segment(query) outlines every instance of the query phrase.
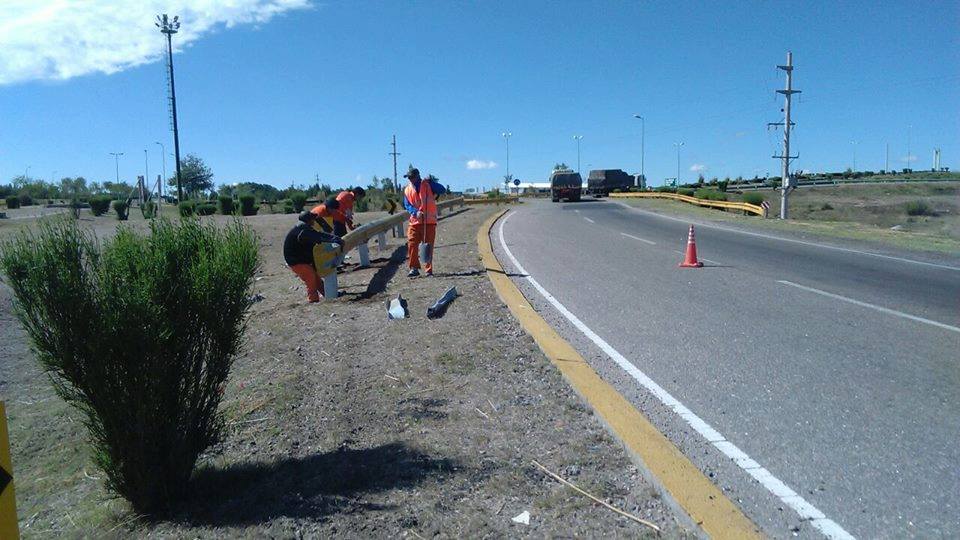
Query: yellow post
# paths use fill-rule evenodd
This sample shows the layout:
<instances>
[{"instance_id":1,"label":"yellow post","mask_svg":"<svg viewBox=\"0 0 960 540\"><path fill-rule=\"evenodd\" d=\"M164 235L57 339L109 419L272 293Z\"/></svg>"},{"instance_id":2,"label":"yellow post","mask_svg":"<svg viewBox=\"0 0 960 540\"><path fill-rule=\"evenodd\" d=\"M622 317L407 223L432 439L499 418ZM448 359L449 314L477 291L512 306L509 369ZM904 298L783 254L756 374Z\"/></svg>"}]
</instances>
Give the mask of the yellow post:
<instances>
[{"instance_id":1,"label":"yellow post","mask_svg":"<svg viewBox=\"0 0 960 540\"><path fill-rule=\"evenodd\" d=\"M12 464L10 455L4 403L0 400L0 539L19 539L18 523L17 519Z\"/></svg>"}]
</instances>

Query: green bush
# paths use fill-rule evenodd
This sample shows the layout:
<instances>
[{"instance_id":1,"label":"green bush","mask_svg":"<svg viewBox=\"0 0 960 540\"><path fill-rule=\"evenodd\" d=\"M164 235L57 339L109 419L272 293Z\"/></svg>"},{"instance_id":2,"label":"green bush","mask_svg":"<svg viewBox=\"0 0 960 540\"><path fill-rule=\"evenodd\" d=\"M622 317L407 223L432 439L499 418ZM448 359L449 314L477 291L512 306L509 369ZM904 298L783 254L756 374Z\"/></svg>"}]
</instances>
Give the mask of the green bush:
<instances>
[{"instance_id":1,"label":"green bush","mask_svg":"<svg viewBox=\"0 0 960 540\"><path fill-rule=\"evenodd\" d=\"M925 201L919 200L907 202L905 208L907 214L911 216L934 216L937 214Z\"/></svg>"},{"instance_id":2,"label":"green bush","mask_svg":"<svg viewBox=\"0 0 960 540\"><path fill-rule=\"evenodd\" d=\"M9 196L5 198L7 209L16 209L20 207L20 199L16 196Z\"/></svg>"},{"instance_id":3,"label":"green bush","mask_svg":"<svg viewBox=\"0 0 960 540\"><path fill-rule=\"evenodd\" d=\"M129 207L129 203L125 200L115 200L112 205L115 212L118 220L122 221L126 221L128 218Z\"/></svg>"},{"instance_id":4,"label":"green bush","mask_svg":"<svg viewBox=\"0 0 960 540\"><path fill-rule=\"evenodd\" d=\"M295 213L295 209L294 204L291 200L287 199L282 201L282 214L290 214Z\"/></svg>"},{"instance_id":5,"label":"green bush","mask_svg":"<svg viewBox=\"0 0 960 540\"><path fill-rule=\"evenodd\" d=\"M240 206L240 213L244 216L252 216L257 214L258 208L256 204L256 200L254 195L247 194L239 196Z\"/></svg>"},{"instance_id":6,"label":"green bush","mask_svg":"<svg viewBox=\"0 0 960 540\"><path fill-rule=\"evenodd\" d=\"M622 190L620 188L616 188L611 191L614 193L622 193Z\"/></svg>"},{"instance_id":7,"label":"green bush","mask_svg":"<svg viewBox=\"0 0 960 540\"><path fill-rule=\"evenodd\" d=\"M33 200L30 194L20 194L19 197L19 206L29 206L33 205Z\"/></svg>"},{"instance_id":8,"label":"green bush","mask_svg":"<svg viewBox=\"0 0 960 540\"><path fill-rule=\"evenodd\" d=\"M307 197L305 193L301 192L295 192L290 195L290 199L294 207L294 211L298 213L302 211L306 203Z\"/></svg>"},{"instance_id":9,"label":"green bush","mask_svg":"<svg viewBox=\"0 0 960 540\"><path fill-rule=\"evenodd\" d=\"M727 200L726 194L715 190L709 189L697 189L694 195L697 198L715 201L723 201Z\"/></svg>"},{"instance_id":10,"label":"green bush","mask_svg":"<svg viewBox=\"0 0 960 540\"><path fill-rule=\"evenodd\" d=\"M672 187L668 186L660 186L655 189L656 192L663 193L675 193L676 189Z\"/></svg>"},{"instance_id":11,"label":"green bush","mask_svg":"<svg viewBox=\"0 0 960 540\"><path fill-rule=\"evenodd\" d=\"M695 194L695 190L691 188L679 188L677 191L678 194L688 196L694 196Z\"/></svg>"},{"instance_id":12,"label":"green bush","mask_svg":"<svg viewBox=\"0 0 960 540\"><path fill-rule=\"evenodd\" d=\"M129 501L137 514L156 515L184 496L198 456L219 440L225 422L218 410L228 375L243 334L253 275L258 264L257 241L252 232L238 223L222 228L185 219L176 224L161 219L153 221L146 235L122 226L114 237L98 240L69 220L40 224L37 232L24 232L0 248L0 267L13 291L19 319L25 328L41 366L53 380L56 393L79 411L89 432L94 463L104 472L106 487Z\"/></svg>"},{"instance_id":13,"label":"green bush","mask_svg":"<svg viewBox=\"0 0 960 540\"><path fill-rule=\"evenodd\" d=\"M746 203L759 206L764 200L764 198L762 194L754 192L743 193L742 201Z\"/></svg>"},{"instance_id":14,"label":"green bush","mask_svg":"<svg viewBox=\"0 0 960 540\"><path fill-rule=\"evenodd\" d=\"M716 185L717 185L718 190L721 192L726 192L728 188L729 182L729 180L724 180L722 181L718 181Z\"/></svg>"},{"instance_id":15,"label":"green bush","mask_svg":"<svg viewBox=\"0 0 960 540\"><path fill-rule=\"evenodd\" d=\"M153 201L145 201L140 207L141 213L145 219L152 219L157 217L157 204Z\"/></svg>"},{"instance_id":16,"label":"green bush","mask_svg":"<svg viewBox=\"0 0 960 540\"><path fill-rule=\"evenodd\" d=\"M181 217L190 217L194 215L196 207L195 201L181 201L178 206L179 213Z\"/></svg>"},{"instance_id":17,"label":"green bush","mask_svg":"<svg viewBox=\"0 0 960 540\"><path fill-rule=\"evenodd\" d=\"M89 203L93 216L100 216L106 213L110 209L111 199L109 196L95 196L90 198Z\"/></svg>"},{"instance_id":18,"label":"green bush","mask_svg":"<svg viewBox=\"0 0 960 540\"><path fill-rule=\"evenodd\" d=\"M203 203L196 206L196 213L201 216L207 216L215 214L217 209L216 205L212 203Z\"/></svg>"},{"instance_id":19,"label":"green bush","mask_svg":"<svg viewBox=\"0 0 960 540\"><path fill-rule=\"evenodd\" d=\"M234 200L231 196L227 196L221 195L218 199L218 204L220 213L224 215L232 215L235 209Z\"/></svg>"},{"instance_id":20,"label":"green bush","mask_svg":"<svg viewBox=\"0 0 960 540\"><path fill-rule=\"evenodd\" d=\"M834 207L828 203L823 203L820 208L820 210L830 210L834 209Z\"/></svg>"}]
</instances>

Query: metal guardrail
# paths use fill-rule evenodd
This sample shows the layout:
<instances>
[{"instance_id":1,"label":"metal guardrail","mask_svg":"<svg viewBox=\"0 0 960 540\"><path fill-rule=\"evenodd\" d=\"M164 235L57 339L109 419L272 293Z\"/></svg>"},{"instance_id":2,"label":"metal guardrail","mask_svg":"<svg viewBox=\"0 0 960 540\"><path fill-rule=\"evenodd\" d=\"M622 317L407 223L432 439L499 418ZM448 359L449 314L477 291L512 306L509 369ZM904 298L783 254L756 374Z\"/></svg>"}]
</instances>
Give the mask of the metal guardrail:
<instances>
[{"instance_id":1,"label":"metal guardrail","mask_svg":"<svg viewBox=\"0 0 960 540\"><path fill-rule=\"evenodd\" d=\"M520 202L520 198L516 196L507 196L509 197L487 198L465 198L464 200L465 204L470 205L493 204L511 204Z\"/></svg>"},{"instance_id":2,"label":"metal guardrail","mask_svg":"<svg viewBox=\"0 0 960 540\"><path fill-rule=\"evenodd\" d=\"M797 185L801 187L828 186L861 185L908 184L926 183L947 182L957 182L956 178L934 178L915 180L872 180L868 178L864 179L828 179L820 178L813 180L800 180ZM765 183L750 183L748 184L732 184L728 186L728 191L776 190L780 189Z\"/></svg>"},{"instance_id":3,"label":"metal guardrail","mask_svg":"<svg viewBox=\"0 0 960 540\"><path fill-rule=\"evenodd\" d=\"M404 238L403 224L408 221L410 214L406 211L402 211L395 214L367 223L351 231L344 236L343 255L354 249L358 252L360 267L368 267L370 263L368 241L376 239L380 251L386 248L386 233L391 230L396 230L397 237ZM336 298L338 289L337 273L334 271L323 278L325 298ZM438 217L442 215L444 210L458 207L462 208L466 204L463 197L437 201Z\"/></svg>"},{"instance_id":4,"label":"metal guardrail","mask_svg":"<svg viewBox=\"0 0 960 540\"><path fill-rule=\"evenodd\" d=\"M614 193L609 196L612 198L656 198L676 200L700 206L707 207L718 208L726 210L739 210L759 216L765 216L766 212L761 206L742 202L720 201L715 201L671 193L647 192L636 192L632 193Z\"/></svg>"}]
</instances>

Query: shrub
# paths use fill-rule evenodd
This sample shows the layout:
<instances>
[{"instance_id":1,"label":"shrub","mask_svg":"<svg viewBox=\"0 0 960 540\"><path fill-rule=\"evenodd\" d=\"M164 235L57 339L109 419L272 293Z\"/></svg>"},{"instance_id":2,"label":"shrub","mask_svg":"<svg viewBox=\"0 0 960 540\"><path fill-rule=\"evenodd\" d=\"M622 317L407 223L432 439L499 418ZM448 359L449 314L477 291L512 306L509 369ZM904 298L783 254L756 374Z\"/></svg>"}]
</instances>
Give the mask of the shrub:
<instances>
[{"instance_id":1,"label":"shrub","mask_svg":"<svg viewBox=\"0 0 960 540\"><path fill-rule=\"evenodd\" d=\"M675 193L676 189L670 186L660 186L655 189L656 192L663 193Z\"/></svg>"},{"instance_id":2,"label":"shrub","mask_svg":"<svg viewBox=\"0 0 960 540\"><path fill-rule=\"evenodd\" d=\"M196 206L196 213L201 216L207 216L215 214L217 209L216 205L212 203L203 203Z\"/></svg>"},{"instance_id":3,"label":"shrub","mask_svg":"<svg viewBox=\"0 0 960 540\"><path fill-rule=\"evenodd\" d=\"M179 213L181 217L190 217L194 215L196 206L193 201L181 201L178 206Z\"/></svg>"},{"instance_id":4,"label":"shrub","mask_svg":"<svg viewBox=\"0 0 960 540\"><path fill-rule=\"evenodd\" d=\"M820 208L820 210L832 210L834 207L828 203L823 203Z\"/></svg>"},{"instance_id":5,"label":"shrub","mask_svg":"<svg viewBox=\"0 0 960 540\"><path fill-rule=\"evenodd\" d=\"M258 262L256 237L238 223L222 228L185 219L175 225L167 220L154 220L146 234L121 226L115 236L99 241L73 221L59 220L54 223L41 223L37 232L24 232L0 248L0 266L13 290L18 315L30 339L40 365L48 373L59 396L79 410L89 431L95 464L103 471L107 488L127 499L137 513L155 515L183 496L198 456L218 440L224 424L218 410L227 376L239 346L249 305L248 294Z\"/></svg>"},{"instance_id":6,"label":"shrub","mask_svg":"<svg viewBox=\"0 0 960 540\"><path fill-rule=\"evenodd\" d=\"M252 216L257 214L258 208L256 205L256 200L254 195L247 194L239 196L240 206L240 213L244 216Z\"/></svg>"},{"instance_id":7,"label":"shrub","mask_svg":"<svg viewBox=\"0 0 960 540\"><path fill-rule=\"evenodd\" d=\"M681 188L677 190L677 194L688 196L694 196L696 191L694 189L690 188Z\"/></svg>"},{"instance_id":8,"label":"shrub","mask_svg":"<svg viewBox=\"0 0 960 540\"><path fill-rule=\"evenodd\" d=\"M152 219L157 217L157 204L153 201L147 201L141 205L140 208L142 214L145 219Z\"/></svg>"},{"instance_id":9,"label":"shrub","mask_svg":"<svg viewBox=\"0 0 960 540\"><path fill-rule=\"evenodd\" d=\"M29 206L33 205L33 200L30 194L20 194L19 197L19 206Z\"/></svg>"},{"instance_id":10,"label":"shrub","mask_svg":"<svg viewBox=\"0 0 960 540\"><path fill-rule=\"evenodd\" d=\"M112 205L115 212L118 220L122 221L126 221L128 219L129 203L124 200L115 200Z\"/></svg>"},{"instance_id":11,"label":"shrub","mask_svg":"<svg viewBox=\"0 0 960 540\"><path fill-rule=\"evenodd\" d=\"M231 196L227 196L221 195L218 199L218 204L220 213L224 215L233 215L235 207L233 198Z\"/></svg>"},{"instance_id":12,"label":"shrub","mask_svg":"<svg viewBox=\"0 0 960 540\"><path fill-rule=\"evenodd\" d=\"M90 198L89 202L92 214L95 216L101 216L109 210L111 202L111 198L108 196L95 196Z\"/></svg>"},{"instance_id":13,"label":"shrub","mask_svg":"<svg viewBox=\"0 0 960 540\"><path fill-rule=\"evenodd\" d=\"M728 188L729 182L729 180L725 180L717 182L717 187L720 192L726 192Z\"/></svg>"},{"instance_id":14,"label":"shrub","mask_svg":"<svg viewBox=\"0 0 960 540\"><path fill-rule=\"evenodd\" d=\"M622 190L620 188L616 188L611 191L614 193L622 193Z\"/></svg>"},{"instance_id":15,"label":"shrub","mask_svg":"<svg viewBox=\"0 0 960 540\"><path fill-rule=\"evenodd\" d=\"M727 200L726 194L715 190L709 189L700 189L695 192L695 197L702 199L717 201L723 201Z\"/></svg>"},{"instance_id":16,"label":"shrub","mask_svg":"<svg viewBox=\"0 0 960 540\"><path fill-rule=\"evenodd\" d=\"M920 216L924 215L931 216L935 216L936 214L930 206L924 201L920 200L906 202L905 209L907 214L911 216Z\"/></svg>"},{"instance_id":17,"label":"shrub","mask_svg":"<svg viewBox=\"0 0 960 540\"><path fill-rule=\"evenodd\" d=\"M294 211L298 213L302 211L306 203L307 197L305 193L301 192L295 192L290 195L290 199L294 207Z\"/></svg>"},{"instance_id":18,"label":"shrub","mask_svg":"<svg viewBox=\"0 0 960 540\"><path fill-rule=\"evenodd\" d=\"M751 192L743 194L742 201L749 204L758 205L758 206L765 200L762 194L754 192Z\"/></svg>"},{"instance_id":19,"label":"shrub","mask_svg":"<svg viewBox=\"0 0 960 540\"><path fill-rule=\"evenodd\" d=\"M8 209L16 209L20 207L20 202L19 197L15 196L9 196L5 198L6 204Z\"/></svg>"},{"instance_id":20,"label":"shrub","mask_svg":"<svg viewBox=\"0 0 960 540\"><path fill-rule=\"evenodd\" d=\"M282 214L290 214L295 213L295 209L294 204L291 200L287 199L282 201Z\"/></svg>"}]
</instances>

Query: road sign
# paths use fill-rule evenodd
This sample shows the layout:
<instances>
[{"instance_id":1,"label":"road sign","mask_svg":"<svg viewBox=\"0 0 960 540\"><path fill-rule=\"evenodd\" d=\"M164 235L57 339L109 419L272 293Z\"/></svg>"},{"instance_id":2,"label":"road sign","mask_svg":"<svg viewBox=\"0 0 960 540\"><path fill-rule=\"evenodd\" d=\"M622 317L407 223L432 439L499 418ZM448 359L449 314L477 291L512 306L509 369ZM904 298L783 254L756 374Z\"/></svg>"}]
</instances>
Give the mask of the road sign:
<instances>
[{"instance_id":1,"label":"road sign","mask_svg":"<svg viewBox=\"0 0 960 540\"><path fill-rule=\"evenodd\" d=\"M0 400L0 539L18 539L19 537L14 488L12 463L9 450L7 424L4 403Z\"/></svg>"},{"instance_id":2,"label":"road sign","mask_svg":"<svg viewBox=\"0 0 960 540\"><path fill-rule=\"evenodd\" d=\"M515 179L514 178L513 183L515 186L519 186L521 182L520 181L519 179Z\"/></svg>"}]
</instances>

